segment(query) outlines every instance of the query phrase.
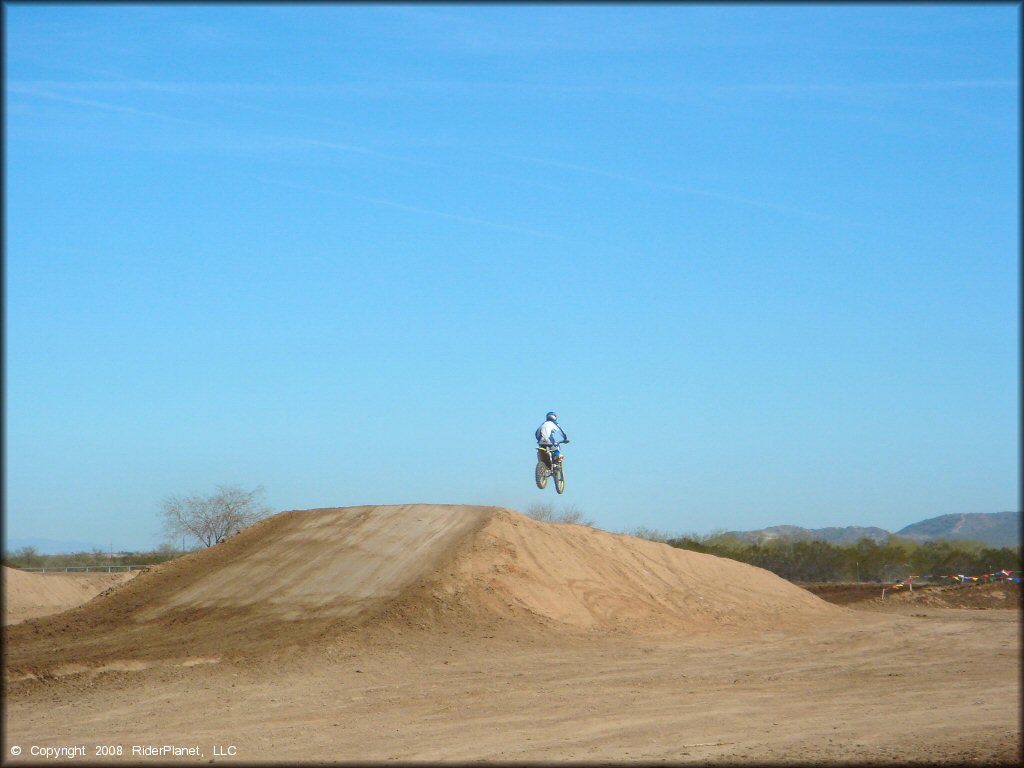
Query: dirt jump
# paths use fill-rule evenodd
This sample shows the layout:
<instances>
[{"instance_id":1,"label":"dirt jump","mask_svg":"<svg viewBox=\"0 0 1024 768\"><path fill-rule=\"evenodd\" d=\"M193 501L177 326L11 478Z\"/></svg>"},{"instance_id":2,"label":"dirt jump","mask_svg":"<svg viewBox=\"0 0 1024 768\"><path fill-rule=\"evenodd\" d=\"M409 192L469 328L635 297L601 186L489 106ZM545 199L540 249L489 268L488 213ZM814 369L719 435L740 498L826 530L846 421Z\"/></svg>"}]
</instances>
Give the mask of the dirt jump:
<instances>
[{"instance_id":1,"label":"dirt jump","mask_svg":"<svg viewBox=\"0 0 1024 768\"><path fill-rule=\"evenodd\" d=\"M5 626L5 733L8 762L44 762L61 746L81 746L73 759L108 763L189 762L543 761L858 762L925 761L1015 763L1020 754L1018 611L986 611L927 606L867 611L833 604L766 571L725 559L582 526L537 522L508 509L456 505L392 505L293 511L274 515L215 546L151 568L66 611ZM5 599L14 601L26 575L5 575ZM171 751L146 753L155 744Z\"/></svg>"},{"instance_id":2,"label":"dirt jump","mask_svg":"<svg viewBox=\"0 0 1024 768\"><path fill-rule=\"evenodd\" d=\"M138 575L138 571L109 573L105 572L53 572L43 573L27 572L3 566L4 601L3 624L15 624L30 619L56 614L81 605L107 590L117 586Z\"/></svg>"}]
</instances>

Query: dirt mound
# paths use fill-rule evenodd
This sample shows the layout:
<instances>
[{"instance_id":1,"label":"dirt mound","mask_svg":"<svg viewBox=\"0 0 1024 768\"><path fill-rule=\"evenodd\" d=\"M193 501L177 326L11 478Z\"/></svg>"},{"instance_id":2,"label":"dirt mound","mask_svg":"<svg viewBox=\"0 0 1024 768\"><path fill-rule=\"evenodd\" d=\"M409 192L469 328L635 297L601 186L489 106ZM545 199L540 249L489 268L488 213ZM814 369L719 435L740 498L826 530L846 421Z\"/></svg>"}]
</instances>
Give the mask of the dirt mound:
<instances>
[{"instance_id":1,"label":"dirt mound","mask_svg":"<svg viewBox=\"0 0 1024 768\"><path fill-rule=\"evenodd\" d=\"M887 592L885 602L895 605L980 609L1020 609L1022 605L1022 591L1020 583L1005 582L1001 583L915 587L913 592L903 589L893 592Z\"/></svg>"},{"instance_id":2,"label":"dirt mound","mask_svg":"<svg viewBox=\"0 0 1024 768\"><path fill-rule=\"evenodd\" d=\"M149 568L116 592L56 616L30 621L5 629L8 677L41 676L98 667L136 669L163 662L188 665L278 652L351 633L438 568L458 544L484 525L491 507L399 505L282 512L245 529L220 544Z\"/></svg>"},{"instance_id":3,"label":"dirt mound","mask_svg":"<svg viewBox=\"0 0 1024 768\"><path fill-rule=\"evenodd\" d=\"M1008 581L988 584L946 585L923 584L915 586L913 591L906 589L893 590L891 584L871 583L800 583L801 587L834 604L862 608L930 606L934 607L988 609L1020 609L1024 603L1021 584ZM884 589L885 597L881 597Z\"/></svg>"},{"instance_id":4,"label":"dirt mound","mask_svg":"<svg viewBox=\"0 0 1024 768\"><path fill-rule=\"evenodd\" d=\"M500 508L445 505L398 505L284 512L254 525L220 545L153 567L111 594L63 614L6 629L9 675L52 675L55 669L114 664L123 667L159 661L187 664L287 650L313 643L357 638L368 625L399 630L461 631L486 625L500 629L664 633L741 629L745 632L840 616L844 611L766 571L737 562L586 527L541 523Z\"/></svg>"},{"instance_id":5,"label":"dirt mound","mask_svg":"<svg viewBox=\"0 0 1024 768\"><path fill-rule=\"evenodd\" d=\"M884 588L892 585L879 583L851 582L794 582L801 587L829 602L838 605L850 606L878 600Z\"/></svg>"},{"instance_id":6,"label":"dirt mound","mask_svg":"<svg viewBox=\"0 0 1024 768\"><path fill-rule=\"evenodd\" d=\"M62 612L87 602L103 592L126 582L138 575L138 571L120 572L36 573L3 566L4 625L9 625Z\"/></svg>"},{"instance_id":7,"label":"dirt mound","mask_svg":"<svg viewBox=\"0 0 1024 768\"><path fill-rule=\"evenodd\" d=\"M624 535L612 534L585 526L541 523L509 510L495 510L481 531L469 541L445 573L432 586L430 595L435 606L455 607L461 614L480 613L557 628L666 634L740 627L752 631L841 614L831 605L765 570L730 560Z\"/></svg>"}]
</instances>

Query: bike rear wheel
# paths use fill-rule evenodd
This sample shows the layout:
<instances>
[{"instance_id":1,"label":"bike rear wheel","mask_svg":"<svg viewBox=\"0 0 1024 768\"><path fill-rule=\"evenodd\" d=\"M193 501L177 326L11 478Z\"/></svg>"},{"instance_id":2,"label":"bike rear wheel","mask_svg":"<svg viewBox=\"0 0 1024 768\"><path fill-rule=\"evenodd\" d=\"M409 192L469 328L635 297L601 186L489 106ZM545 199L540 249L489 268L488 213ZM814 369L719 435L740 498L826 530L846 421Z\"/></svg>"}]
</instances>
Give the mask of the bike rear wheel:
<instances>
[{"instance_id":1,"label":"bike rear wheel","mask_svg":"<svg viewBox=\"0 0 1024 768\"><path fill-rule=\"evenodd\" d=\"M543 462L538 461L535 470L535 479L537 487L543 490L546 486L549 475L547 468Z\"/></svg>"}]
</instances>

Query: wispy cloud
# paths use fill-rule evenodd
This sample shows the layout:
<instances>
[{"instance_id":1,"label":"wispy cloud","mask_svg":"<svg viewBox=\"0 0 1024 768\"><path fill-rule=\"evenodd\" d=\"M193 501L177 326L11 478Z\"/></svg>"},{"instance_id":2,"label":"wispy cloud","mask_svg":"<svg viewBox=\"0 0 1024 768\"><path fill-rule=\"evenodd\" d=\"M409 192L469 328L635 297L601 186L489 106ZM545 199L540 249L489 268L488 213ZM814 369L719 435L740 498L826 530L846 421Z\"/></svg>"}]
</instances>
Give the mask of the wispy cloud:
<instances>
[{"instance_id":1,"label":"wispy cloud","mask_svg":"<svg viewBox=\"0 0 1024 768\"><path fill-rule=\"evenodd\" d=\"M220 130L224 127L208 121L198 121L157 111L141 109L133 106L75 96L71 96L41 87L14 81L6 87L9 93L56 101L90 109L125 114L190 125L211 130ZM264 135L260 139L259 146L263 147L272 145L282 149L310 147L370 156L394 161L411 162L421 162L377 151L367 147L312 138Z\"/></svg>"},{"instance_id":2,"label":"wispy cloud","mask_svg":"<svg viewBox=\"0 0 1024 768\"><path fill-rule=\"evenodd\" d=\"M444 167L440 164L379 151L360 146L317 139L299 139L298 143L304 146L312 147L364 155L370 157L392 161L434 167Z\"/></svg>"},{"instance_id":3,"label":"wispy cloud","mask_svg":"<svg viewBox=\"0 0 1024 768\"><path fill-rule=\"evenodd\" d=\"M553 5L524 9L512 4L507 8L474 8L471 13L455 13L451 6L439 9L430 5L420 7L415 5L382 6L396 22L389 31L392 37L414 47L461 52L477 55L519 54L552 51L582 53L612 53L654 48L663 42L672 42L673 36L665 33L663 25L640 18L633 11L612 5L587 8L583 15L575 9Z\"/></svg>"},{"instance_id":4,"label":"wispy cloud","mask_svg":"<svg viewBox=\"0 0 1024 768\"><path fill-rule=\"evenodd\" d=\"M540 165L564 169L624 182L640 186L721 200L747 206L778 211L814 219L839 221L837 217L800 208L713 190L656 181L608 171L603 169L546 159L520 155L508 155L509 158Z\"/></svg>"},{"instance_id":5,"label":"wispy cloud","mask_svg":"<svg viewBox=\"0 0 1024 768\"><path fill-rule=\"evenodd\" d=\"M8 81L9 86L78 92L149 92L183 94L230 92L264 92L275 90L275 85L263 83L224 82L166 81L131 79L54 80L50 79L38 79L36 80L14 80Z\"/></svg>"},{"instance_id":6,"label":"wispy cloud","mask_svg":"<svg viewBox=\"0 0 1024 768\"><path fill-rule=\"evenodd\" d=\"M11 83L6 86L6 92L24 95L71 104L88 108L152 118L159 120L200 126L205 124L195 121L180 117L124 105L66 95L42 88L33 87L17 83Z\"/></svg>"},{"instance_id":7,"label":"wispy cloud","mask_svg":"<svg viewBox=\"0 0 1024 768\"><path fill-rule=\"evenodd\" d=\"M162 112L74 95L68 95L44 86L45 82L55 87L67 84L50 81L14 81L8 87L8 92L26 96L56 101L84 108L151 118L157 120L189 125L209 131L221 131L232 137L224 150L234 152L278 150L287 151L307 149L361 156L370 159L459 173L467 173L467 168L416 157L388 152L355 143L315 137L263 133L257 134L208 121L193 120ZM469 171L476 175L527 186L558 190L557 185L490 172L473 166ZM119 92L147 89L155 84L140 81L111 82L112 90ZM295 112L227 102L233 105L251 109L264 113L294 118ZM165 84L159 84L157 89L176 93L190 91L189 84ZM219 103L226 100L206 96Z\"/></svg>"},{"instance_id":8,"label":"wispy cloud","mask_svg":"<svg viewBox=\"0 0 1024 768\"><path fill-rule=\"evenodd\" d=\"M224 97L251 95L287 95L299 97L329 97L346 96L384 99L410 93L475 93L495 96L503 92L527 98L568 97L616 97L667 102L713 96L761 94L782 94L794 96L859 95L923 92L1018 90L1021 83L1012 79L957 79L930 81L883 82L818 82L810 81L725 83L692 81L650 82L617 82L604 78L596 81L574 80L417 79L316 82L166 81L121 79L85 80L16 80L8 82L8 89L26 92L31 89L53 93L141 93L189 96L265 113L265 109Z\"/></svg>"},{"instance_id":9,"label":"wispy cloud","mask_svg":"<svg viewBox=\"0 0 1024 768\"><path fill-rule=\"evenodd\" d=\"M617 86L604 81L594 83L518 80L448 79L417 79L404 78L391 80L357 80L322 82L301 82L186 81L109 79L72 80L10 80L15 86L74 92L154 93L206 97L248 94L260 95L327 96L348 95L366 97L383 97L411 92L509 91L539 95L594 94L657 95L659 89L632 85Z\"/></svg>"},{"instance_id":10,"label":"wispy cloud","mask_svg":"<svg viewBox=\"0 0 1024 768\"><path fill-rule=\"evenodd\" d=\"M349 193L324 187L290 182L249 174L244 174L263 183L334 196L417 214L548 239L567 240L563 236L529 227L427 208L378 197ZM8 89L13 93L54 100L87 108L139 116L164 121L183 123L210 129L213 125L123 105L62 95L39 88L18 84ZM278 148L295 148L306 147L366 156L389 161L405 162L444 168L442 164L412 159L380 152L363 146L319 139L297 137L265 137L263 143L264 147L268 138Z\"/></svg>"},{"instance_id":11,"label":"wispy cloud","mask_svg":"<svg viewBox=\"0 0 1024 768\"><path fill-rule=\"evenodd\" d=\"M113 92L164 93L188 95L231 94L249 93L254 94L283 94L336 95L340 93L350 92L363 94L369 91L379 91L384 88L397 88L407 82L366 81L304 82L300 83L278 82L148 80L144 79L120 78L111 75L104 79L58 80L53 79L13 80L9 82L15 85L81 92Z\"/></svg>"},{"instance_id":12,"label":"wispy cloud","mask_svg":"<svg viewBox=\"0 0 1024 768\"><path fill-rule=\"evenodd\" d=\"M648 187L716 199L743 205L821 219L833 219L834 217L794 207L722 192L644 179L592 167L521 155L508 155L511 159L588 174ZM209 128L217 127L209 124L165 114L95 100L72 97L14 83L8 90L13 92L70 103L75 105ZM304 146L361 155L391 161L445 168L445 165L384 153L362 146L319 139L287 137L264 137L264 143L269 138L279 148ZM426 215L443 217L464 222L516 231L543 237L559 237L537 230L412 206L384 199L348 194L322 188L308 187L308 189L330 194L341 194L350 198ZM290 184L262 179L269 183Z\"/></svg>"},{"instance_id":13,"label":"wispy cloud","mask_svg":"<svg viewBox=\"0 0 1024 768\"><path fill-rule=\"evenodd\" d=\"M357 194L320 186L291 182L253 174L241 174L264 183L306 192L313 192L338 197L411 213L454 221L462 223L530 235L547 239L566 241L571 239L564 236L530 227L491 220L412 205L384 198Z\"/></svg>"},{"instance_id":14,"label":"wispy cloud","mask_svg":"<svg viewBox=\"0 0 1024 768\"><path fill-rule=\"evenodd\" d=\"M896 91L928 91L1015 89L1019 88L1019 81L1004 79L954 80L907 82L835 82L825 83L803 82L775 83L755 83L718 86L725 89L751 91L801 93L830 92L849 92L854 93Z\"/></svg>"}]
</instances>

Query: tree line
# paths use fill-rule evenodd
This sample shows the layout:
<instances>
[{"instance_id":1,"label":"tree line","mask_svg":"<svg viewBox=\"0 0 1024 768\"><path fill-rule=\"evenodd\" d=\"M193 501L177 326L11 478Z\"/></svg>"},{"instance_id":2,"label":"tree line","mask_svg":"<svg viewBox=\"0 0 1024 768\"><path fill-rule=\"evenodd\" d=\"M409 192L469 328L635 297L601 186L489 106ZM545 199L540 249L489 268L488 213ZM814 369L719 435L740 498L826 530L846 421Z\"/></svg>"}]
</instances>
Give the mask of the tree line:
<instances>
[{"instance_id":1,"label":"tree line","mask_svg":"<svg viewBox=\"0 0 1024 768\"><path fill-rule=\"evenodd\" d=\"M41 554L36 548L29 546L3 555L3 565L18 568L54 568L140 564L157 564L181 555L186 551L213 546L246 527L271 514L272 510L262 502L263 487L247 490L236 485L218 486L214 493L207 495L196 493L183 496L171 495L163 501L160 512L166 541L157 550L112 554L97 549L92 551L57 554ZM179 540L183 543L180 549L175 544ZM191 546L186 548L186 539Z\"/></svg>"},{"instance_id":2,"label":"tree line","mask_svg":"<svg viewBox=\"0 0 1024 768\"><path fill-rule=\"evenodd\" d=\"M893 582L912 576L965 574L973 577L1006 569L1021 571L1021 547L994 548L979 542L954 540L920 542L892 535L882 543L866 537L852 544L834 544L823 540L781 537L762 541L750 541L735 534L720 532L703 535L673 535L642 527L631 532L634 536L666 543L671 546L732 559L768 570L788 580L803 582ZM160 563L183 554L185 538L201 547L210 547L272 513L261 501L263 488L249 490L234 486L218 486L215 493L207 495L170 496L164 500L161 510L166 541L159 549L146 552L121 553L118 557L100 551L45 555L30 547L4 553L3 561L6 566L22 568L51 568ZM525 514L539 521L594 526L579 508L571 504L556 510L552 504L536 503L526 508ZM180 539L184 545L179 549L173 544Z\"/></svg>"},{"instance_id":3,"label":"tree line","mask_svg":"<svg viewBox=\"0 0 1024 768\"><path fill-rule=\"evenodd\" d=\"M884 543L865 537L853 543L835 544L824 540L782 537L754 542L733 533L715 532L705 535L676 535L642 526L626 532L631 535L685 549L727 558L759 567L794 582L872 582L891 583L913 576L951 576L956 575L979 576L1004 570L1022 571L1021 547L992 547L980 542L963 540L940 540L921 542L892 535ZM557 511L551 504L532 504L524 510L527 516L545 522L593 525L575 505L568 505Z\"/></svg>"},{"instance_id":4,"label":"tree line","mask_svg":"<svg viewBox=\"0 0 1024 768\"><path fill-rule=\"evenodd\" d=\"M671 546L728 558L766 569L788 580L807 582L893 582L912 576L963 574L977 576L1002 570L1021 571L1021 548L995 548L979 542L955 540L940 540L921 542L894 536L882 543L866 537L852 544L838 545L823 540L780 538L757 542L747 541L733 534L716 533L705 536L684 536L661 539Z\"/></svg>"},{"instance_id":5,"label":"tree line","mask_svg":"<svg viewBox=\"0 0 1024 768\"><path fill-rule=\"evenodd\" d=\"M23 547L3 554L3 565L14 568L38 568L55 569L71 567L96 567L134 565L151 565L167 561L183 554L181 550L166 544L157 549L149 551L123 552L116 555L99 550L54 554L40 553L37 548L30 546Z\"/></svg>"}]
</instances>

